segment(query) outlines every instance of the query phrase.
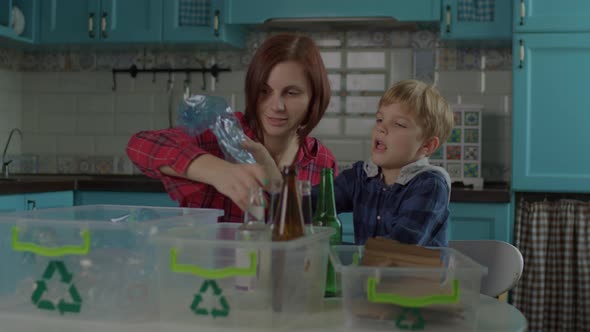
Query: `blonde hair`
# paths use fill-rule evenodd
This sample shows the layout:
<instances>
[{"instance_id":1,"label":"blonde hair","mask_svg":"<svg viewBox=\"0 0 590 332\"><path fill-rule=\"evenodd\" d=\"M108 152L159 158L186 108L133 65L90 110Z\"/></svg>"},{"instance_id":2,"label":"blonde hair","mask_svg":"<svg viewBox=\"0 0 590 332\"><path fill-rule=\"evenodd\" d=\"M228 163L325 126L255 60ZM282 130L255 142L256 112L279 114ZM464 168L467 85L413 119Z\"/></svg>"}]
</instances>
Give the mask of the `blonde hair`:
<instances>
[{"instance_id":1,"label":"blonde hair","mask_svg":"<svg viewBox=\"0 0 590 332\"><path fill-rule=\"evenodd\" d=\"M423 132L423 138L427 139L433 137L438 137L441 145L447 140L454 125L454 120L452 112L448 103L446 100L435 87L418 80L403 80L398 82L388 89L381 98L379 102L379 108L390 105L394 103L399 103L405 105L408 109L409 113L413 115Z\"/></svg>"}]
</instances>

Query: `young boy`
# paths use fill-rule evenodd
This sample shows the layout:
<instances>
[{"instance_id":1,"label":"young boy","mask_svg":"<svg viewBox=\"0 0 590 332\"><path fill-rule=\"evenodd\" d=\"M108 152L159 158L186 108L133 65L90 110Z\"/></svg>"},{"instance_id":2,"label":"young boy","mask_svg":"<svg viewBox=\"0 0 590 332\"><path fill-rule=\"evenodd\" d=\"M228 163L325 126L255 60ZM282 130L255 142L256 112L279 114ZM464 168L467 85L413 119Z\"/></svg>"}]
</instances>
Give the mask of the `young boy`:
<instances>
[{"instance_id":1,"label":"young boy","mask_svg":"<svg viewBox=\"0 0 590 332\"><path fill-rule=\"evenodd\" d=\"M428 158L449 137L453 124L453 115L448 104L435 88L417 80L406 80L399 82L386 91L380 100L372 136L371 160L366 162L360 161L355 163L351 169L344 170L334 181L335 200L338 213L353 212L355 240L355 244L363 245L369 237L382 236L402 242L424 246L447 246L446 230L448 223L451 184L449 175L443 168L429 165ZM316 197L318 188L314 188L312 196Z\"/></svg>"}]
</instances>

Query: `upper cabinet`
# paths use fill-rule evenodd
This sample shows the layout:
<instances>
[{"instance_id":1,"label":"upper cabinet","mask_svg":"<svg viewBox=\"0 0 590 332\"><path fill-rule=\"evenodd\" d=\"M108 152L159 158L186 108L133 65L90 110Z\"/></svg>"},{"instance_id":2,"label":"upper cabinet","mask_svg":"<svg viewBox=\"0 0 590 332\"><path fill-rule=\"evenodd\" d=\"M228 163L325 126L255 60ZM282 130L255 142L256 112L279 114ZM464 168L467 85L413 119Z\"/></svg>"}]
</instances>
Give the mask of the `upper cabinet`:
<instances>
[{"instance_id":1,"label":"upper cabinet","mask_svg":"<svg viewBox=\"0 0 590 332\"><path fill-rule=\"evenodd\" d=\"M163 10L164 16L163 37L163 41L169 43L193 43L217 45L228 45L236 47L244 47L245 33L241 26L233 25L226 25L228 17L228 7L225 1L219 0L165 0Z\"/></svg>"},{"instance_id":2,"label":"upper cabinet","mask_svg":"<svg viewBox=\"0 0 590 332\"><path fill-rule=\"evenodd\" d=\"M367 17L378 18L394 18L399 21L439 21L440 0L366 0L362 1L356 0L301 0L297 1L285 0L257 0L254 6L252 1L236 0L226 0L229 15L228 24L242 24L247 25L261 24L274 19L354 18L363 18Z\"/></svg>"},{"instance_id":3,"label":"upper cabinet","mask_svg":"<svg viewBox=\"0 0 590 332\"><path fill-rule=\"evenodd\" d=\"M41 5L41 43L48 44L110 42L160 42L162 33L162 0L42 0Z\"/></svg>"},{"instance_id":4,"label":"upper cabinet","mask_svg":"<svg viewBox=\"0 0 590 332\"><path fill-rule=\"evenodd\" d=\"M38 26L37 27L39 9L37 8L38 4L37 0L2 0L0 3L0 45L11 43L32 44L37 40Z\"/></svg>"},{"instance_id":5,"label":"upper cabinet","mask_svg":"<svg viewBox=\"0 0 590 332\"><path fill-rule=\"evenodd\" d=\"M588 128L590 121L590 101L585 83L590 74L590 67L586 65L590 56L590 33L525 33L514 35L513 59L512 170L512 188L517 191L572 192L590 193L590 156L587 152L590 135Z\"/></svg>"},{"instance_id":6,"label":"upper cabinet","mask_svg":"<svg viewBox=\"0 0 590 332\"><path fill-rule=\"evenodd\" d=\"M502 41L512 41L512 26L511 22L512 14L512 6L510 1L506 0L475 0L471 1L461 0L443 0L441 6L441 18L440 35L442 40L479 40Z\"/></svg>"},{"instance_id":7,"label":"upper cabinet","mask_svg":"<svg viewBox=\"0 0 590 332\"><path fill-rule=\"evenodd\" d=\"M571 32L590 31L590 1L584 0L563 0L559 1L551 0L514 0L514 13L513 26L515 32Z\"/></svg>"}]
</instances>

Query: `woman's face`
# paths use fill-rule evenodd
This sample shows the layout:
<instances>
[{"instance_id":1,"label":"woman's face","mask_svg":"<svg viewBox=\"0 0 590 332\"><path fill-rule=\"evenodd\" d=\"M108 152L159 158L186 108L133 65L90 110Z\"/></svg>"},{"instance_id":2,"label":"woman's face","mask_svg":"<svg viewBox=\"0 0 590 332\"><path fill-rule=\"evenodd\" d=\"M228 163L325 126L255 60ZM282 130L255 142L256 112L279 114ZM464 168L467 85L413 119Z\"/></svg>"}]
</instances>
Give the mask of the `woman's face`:
<instances>
[{"instance_id":1,"label":"woman's face","mask_svg":"<svg viewBox=\"0 0 590 332\"><path fill-rule=\"evenodd\" d=\"M295 134L298 128L304 119L307 113L311 96L310 85L303 68L299 63L292 61L278 63L271 71L267 81L262 89L261 101L258 108L258 116L262 125L265 138L288 138Z\"/></svg>"}]
</instances>

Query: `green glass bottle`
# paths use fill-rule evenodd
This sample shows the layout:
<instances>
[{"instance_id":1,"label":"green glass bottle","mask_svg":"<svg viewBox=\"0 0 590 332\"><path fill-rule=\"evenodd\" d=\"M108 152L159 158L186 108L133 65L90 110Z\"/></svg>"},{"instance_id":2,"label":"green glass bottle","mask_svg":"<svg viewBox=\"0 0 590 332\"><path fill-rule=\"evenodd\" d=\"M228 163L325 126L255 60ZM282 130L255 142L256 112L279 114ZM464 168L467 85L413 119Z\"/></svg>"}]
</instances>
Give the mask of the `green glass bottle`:
<instances>
[{"instance_id":1,"label":"green glass bottle","mask_svg":"<svg viewBox=\"0 0 590 332\"><path fill-rule=\"evenodd\" d=\"M331 227L335 229L335 234L330 237L330 245L338 245L342 243L342 226L340 221L337 216L334 193L333 170L330 168L324 168L322 171L322 179L320 185L320 190L318 198L318 205L313 220L313 226ZM328 262L328 267L326 284L325 297L333 297L339 295L339 284L336 278L337 276L331 263L332 262Z\"/></svg>"},{"instance_id":2,"label":"green glass bottle","mask_svg":"<svg viewBox=\"0 0 590 332\"><path fill-rule=\"evenodd\" d=\"M312 217L312 226L324 227L323 219L325 212L325 182L326 178L325 173L325 168L321 170L321 175L316 205L314 213Z\"/></svg>"}]
</instances>

